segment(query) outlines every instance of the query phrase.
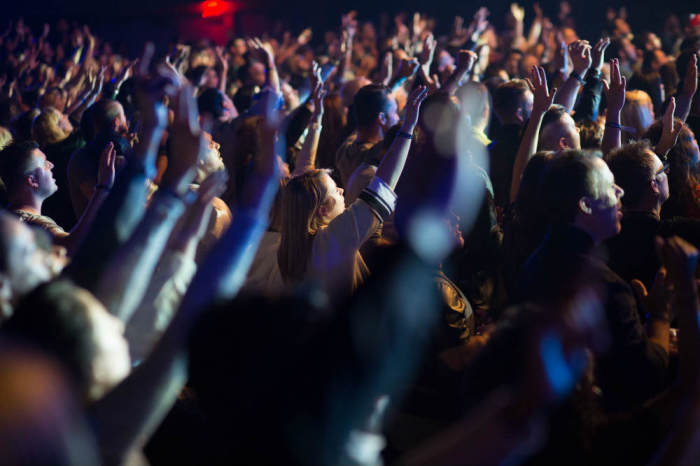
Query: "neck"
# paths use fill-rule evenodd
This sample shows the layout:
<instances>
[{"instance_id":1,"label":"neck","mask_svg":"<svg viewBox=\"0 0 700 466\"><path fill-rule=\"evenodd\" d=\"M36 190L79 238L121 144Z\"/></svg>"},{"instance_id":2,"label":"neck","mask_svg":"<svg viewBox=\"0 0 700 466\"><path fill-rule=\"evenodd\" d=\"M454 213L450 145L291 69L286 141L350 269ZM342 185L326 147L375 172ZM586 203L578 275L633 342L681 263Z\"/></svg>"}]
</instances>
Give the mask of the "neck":
<instances>
[{"instance_id":1,"label":"neck","mask_svg":"<svg viewBox=\"0 0 700 466\"><path fill-rule=\"evenodd\" d=\"M44 201L37 196L28 194L28 195L18 197L10 200L8 204L9 210L20 210L28 212L37 215L41 215L41 211L43 202Z\"/></svg>"},{"instance_id":2,"label":"neck","mask_svg":"<svg viewBox=\"0 0 700 466\"><path fill-rule=\"evenodd\" d=\"M590 228L585 221L581 221L577 218L572 225L588 234L592 240L594 245L598 246L602 241L595 233L594 229Z\"/></svg>"},{"instance_id":3,"label":"neck","mask_svg":"<svg viewBox=\"0 0 700 466\"><path fill-rule=\"evenodd\" d=\"M378 143L384 139L384 135L382 129L379 127L371 127L369 128L357 128L357 134L358 136L357 141L363 143Z\"/></svg>"}]
</instances>

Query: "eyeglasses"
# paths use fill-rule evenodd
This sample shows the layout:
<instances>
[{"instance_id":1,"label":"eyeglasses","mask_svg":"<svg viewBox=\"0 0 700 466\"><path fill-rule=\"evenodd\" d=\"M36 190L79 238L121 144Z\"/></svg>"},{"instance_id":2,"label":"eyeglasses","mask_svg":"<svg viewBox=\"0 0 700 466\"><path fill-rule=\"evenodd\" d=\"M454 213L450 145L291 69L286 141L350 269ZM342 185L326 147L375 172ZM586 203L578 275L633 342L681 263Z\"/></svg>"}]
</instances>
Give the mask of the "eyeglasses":
<instances>
[{"instance_id":1,"label":"eyeglasses","mask_svg":"<svg viewBox=\"0 0 700 466\"><path fill-rule=\"evenodd\" d=\"M655 178L662 174L663 173L668 174L669 170L670 170L670 166L668 163L664 163L662 167L655 173L654 178Z\"/></svg>"}]
</instances>

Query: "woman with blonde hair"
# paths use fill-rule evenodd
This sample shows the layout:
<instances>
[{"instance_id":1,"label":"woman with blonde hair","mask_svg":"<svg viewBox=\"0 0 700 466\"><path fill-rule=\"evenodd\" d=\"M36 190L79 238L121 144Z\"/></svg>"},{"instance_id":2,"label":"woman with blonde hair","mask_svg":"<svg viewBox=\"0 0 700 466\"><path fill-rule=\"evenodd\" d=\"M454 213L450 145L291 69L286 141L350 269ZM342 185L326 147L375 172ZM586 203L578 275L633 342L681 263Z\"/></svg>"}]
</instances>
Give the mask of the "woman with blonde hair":
<instances>
[{"instance_id":1,"label":"woman with blonde hair","mask_svg":"<svg viewBox=\"0 0 700 466\"><path fill-rule=\"evenodd\" d=\"M306 160L299 160L293 177L284 189L282 201L282 216L281 241L278 252L278 263L283 281L287 284L298 284L309 280L327 292L332 301L348 296L363 282L369 272L359 252L359 248L377 229L382 221L392 214L396 200L394 190L404 168L418 118L420 105L427 93L427 87L421 86L412 93L409 99L404 123L378 167L375 176L356 201L346 209L343 190L336 185L327 170L315 169L313 151L309 151L310 157ZM316 135L310 134L306 137L318 140ZM316 125L315 131L320 131L320 125Z\"/></svg>"},{"instance_id":2,"label":"woman with blonde hair","mask_svg":"<svg viewBox=\"0 0 700 466\"><path fill-rule=\"evenodd\" d=\"M626 92L625 102L620 116L623 129L622 134L623 138L622 144L635 140L640 139L655 119L653 105L651 98L644 90L630 90Z\"/></svg>"}]
</instances>

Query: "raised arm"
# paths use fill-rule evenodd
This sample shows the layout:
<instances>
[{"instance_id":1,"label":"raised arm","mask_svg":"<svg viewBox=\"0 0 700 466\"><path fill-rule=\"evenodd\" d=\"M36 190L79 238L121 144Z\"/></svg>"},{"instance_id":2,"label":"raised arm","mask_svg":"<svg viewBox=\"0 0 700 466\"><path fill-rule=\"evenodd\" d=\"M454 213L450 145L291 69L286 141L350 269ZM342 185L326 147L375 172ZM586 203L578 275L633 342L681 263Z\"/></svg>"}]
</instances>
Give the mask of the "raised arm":
<instances>
[{"instance_id":1,"label":"raised arm","mask_svg":"<svg viewBox=\"0 0 700 466\"><path fill-rule=\"evenodd\" d=\"M585 83L584 78L592 64L591 47L587 41L580 40L569 44L568 51L573 63L573 70L561 88L556 97L555 103L562 105L567 109L567 112L572 112L580 86Z\"/></svg>"},{"instance_id":2,"label":"raised arm","mask_svg":"<svg viewBox=\"0 0 700 466\"><path fill-rule=\"evenodd\" d=\"M228 74L228 60L224 52L224 48L218 45L215 49L217 58L221 67L221 71L219 75L219 91L225 94Z\"/></svg>"},{"instance_id":3,"label":"raised arm","mask_svg":"<svg viewBox=\"0 0 700 466\"><path fill-rule=\"evenodd\" d=\"M268 43L263 43L258 37L247 41L249 51L267 67L267 82L274 92L278 94L281 93L280 80L276 65L272 48Z\"/></svg>"},{"instance_id":4,"label":"raised arm","mask_svg":"<svg viewBox=\"0 0 700 466\"><path fill-rule=\"evenodd\" d=\"M679 364L679 383L675 385L669 395L677 397L675 401L675 423L662 447L650 464L658 465L697 464L700 457L700 432L697 421L700 410L700 361L697 357L700 353L700 328L698 324L698 299L695 278L695 273L698 262L698 250L677 236L664 240L657 238L658 248L661 254L663 264L668 270L670 277L674 284L674 302L679 328L679 342L678 346Z\"/></svg>"},{"instance_id":5,"label":"raised arm","mask_svg":"<svg viewBox=\"0 0 700 466\"><path fill-rule=\"evenodd\" d=\"M257 165L244 187L240 202L235 211L233 224L207 257L192 282L175 317L147 360L141 364L121 383L92 407L91 413L98 426L98 440L102 450L109 460L121 460L128 452L144 443L171 407L185 382L187 374L186 343L191 328L196 319L215 299L230 299L237 293L245 278L261 237L267 225L268 213L279 185L279 170L275 153L277 126L277 116L271 110L262 130L263 149ZM272 109L279 96L273 94L262 97L268 101L267 109Z\"/></svg>"},{"instance_id":6,"label":"raised arm","mask_svg":"<svg viewBox=\"0 0 700 466\"><path fill-rule=\"evenodd\" d=\"M591 50L592 60L592 64L587 74L580 99L576 106L576 110L574 116L575 121L596 121L598 114L602 92L601 72L604 61L604 57L605 51L610 43L610 38L601 38Z\"/></svg>"},{"instance_id":7,"label":"raised arm","mask_svg":"<svg viewBox=\"0 0 700 466\"><path fill-rule=\"evenodd\" d=\"M114 252L128 239L143 215L147 191L146 181L155 174L155 162L162 135L167 123L167 111L162 102L163 95L172 95L176 87L175 78L161 67L153 77L148 73L154 50L153 44L147 44L138 67L136 101L142 117L142 124L139 143L128 157L126 167L120 172L113 187L98 214L91 229L70 265L63 272L77 284L91 291L96 289L98 279Z\"/></svg>"},{"instance_id":8,"label":"raised arm","mask_svg":"<svg viewBox=\"0 0 700 466\"><path fill-rule=\"evenodd\" d=\"M510 190L510 201L514 202L517 196L522 176L526 166L530 159L537 151L539 133L544 115L551 106L556 94L556 88L549 92L547 83L545 70L541 67L533 67L531 74L531 78L528 83L534 96L532 112L518 149L513 168L512 182Z\"/></svg>"},{"instance_id":9,"label":"raised arm","mask_svg":"<svg viewBox=\"0 0 700 466\"><path fill-rule=\"evenodd\" d=\"M427 86L419 86L409 96L406 107L406 113L403 125L379 165L375 175L387 184L391 189L395 189L405 164L408 154L414 130L418 120L421 104L427 94Z\"/></svg>"},{"instance_id":10,"label":"raised arm","mask_svg":"<svg viewBox=\"0 0 700 466\"><path fill-rule=\"evenodd\" d=\"M186 208L183 200L196 173L197 162L205 156L207 149L207 143L198 121L197 107L191 85L184 85L175 99L175 118L171 131L171 143L172 155L160 186L145 215L127 242L113 255L113 259L102 276L95 295L112 314L127 322L143 297L155 268L176 223Z\"/></svg>"},{"instance_id":11,"label":"raised arm","mask_svg":"<svg viewBox=\"0 0 700 466\"><path fill-rule=\"evenodd\" d=\"M682 90L678 97L675 116L685 122L689 114L692 102L698 87L698 80L697 53L693 54L688 66L684 80Z\"/></svg>"},{"instance_id":12,"label":"raised arm","mask_svg":"<svg viewBox=\"0 0 700 466\"><path fill-rule=\"evenodd\" d=\"M601 145L601 150L605 156L612 150L621 146L621 133L620 114L625 102L626 78L621 74L618 59L611 59L611 72L610 83L603 81L604 90L607 101L607 106L606 123L603 137Z\"/></svg>"},{"instance_id":13,"label":"raised arm","mask_svg":"<svg viewBox=\"0 0 700 466\"><path fill-rule=\"evenodd\" d=\"M676 101L674 97L672 97L667 107L662 120L662 132L659 140L654 149L657 154L663 159L673 147L676 143L681 130L683 129L684 124L677 124L674 118L676 108Z\"/></svg>"},{"instance_id":14,"label":"raised arm","mask_svg":"<svg viewBox=\"0 0 700 466\"><path fill-rule=\"evenodd\" d=\"M311 169L315 168L315 162L320 136L322 130L323 106L323 100L325 96L324 83L321 76L321 70L317 63L313 61L312 82L312 100L314 105L314 109L308 125L306 138L298 155L294 171L291 176L294 177L299 176Z\"/></svg>"},{"instance_id":15,"label":"raised arm","mask_svg":"<svg viewBox=\"0 0 700 466\"><path fill-rule=\"evenodd\" d=\"M477 57L476 53L470 50L460 50L458 53L457 66L455 70L445 82L440 89L450 95L454 95L454 94L471 70L478 57Z\"/></svg>"}]
</instances>

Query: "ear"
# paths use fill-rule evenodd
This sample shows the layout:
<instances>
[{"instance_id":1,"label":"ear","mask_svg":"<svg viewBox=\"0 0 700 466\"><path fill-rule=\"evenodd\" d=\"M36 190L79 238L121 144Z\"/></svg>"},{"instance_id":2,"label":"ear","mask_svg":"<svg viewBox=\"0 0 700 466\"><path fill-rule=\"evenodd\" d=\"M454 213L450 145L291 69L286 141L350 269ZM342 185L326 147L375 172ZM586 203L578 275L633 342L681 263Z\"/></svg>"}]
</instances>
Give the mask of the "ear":
<instances>
[{"instance_id":1,"label":"ear","mask_svg":"<svg viewBox=\"0 0 700 466\"><path fill-rule=\"evenodd\" d=\"M120 120L119 122L119 117L115 117L113 121L113 128L111 128L115 131L119 128Z\"/></svg>"},{"instance_id":2,"label":"ear","mask_svg":"<svg viewBox=\"0 0 700 466\"><path fill-rule=\"evenodd\" d=\"M570 146L566 138L564 137L560 137L558 141L558 149L561 151L565 150L570 149Z\"/></svg>"},{"instance_id":3,"label":"ear","mask_svg":"<svg viewBox=\"0 0 700 466\"><path fill-rule=\"evenodd\" d=\"M592 212L591 200L587 197L581 197L583 198L579 199L578 204L579 210L588 215L590 215Z\"/></svg>"},{"instance_id":4,"label":"ear","mask_svg":"<svg viewBox=\"0 0 700 466\"><path fill-rule=\"evenodd\" d=\"M516 111L516 118L519 122L523 123L525 119L524 118L523 114L523 110L520 106Z\"/></svg>"},{"instance_id":5,"label":"ear","mask_svg":"<svg viewBox=\"0 0 700 466\"><path fill-rule=\"evenodd\" d=\"M37 179L35 175L33 174L28 174L30 175L26 175L25 180L26 184L32 188L34 189L38 189L39 188L39 184Z\"/></svg>"},{"instance_id":6,"label":"ear","mask_svg":"<svg viewBox=\"0 0 700 466\"><path fill-rule=\"evenodd\" d=\"M387 118L385 113L384 112L380 112L378 115L378 122L381 126L385 126L387 123Z\"/></svg>"},{"instance_id":7,"label":"ear","mask_svg":"<svg viewBox=\"0 0 700 466\"><path fill-rule=\"evenodd\" d=\"M650 185L652 192L654 192L655 194L659 194L659 189L658 184L655 179L653 179L650 181Z\"/></svg>"}]
</instances>

